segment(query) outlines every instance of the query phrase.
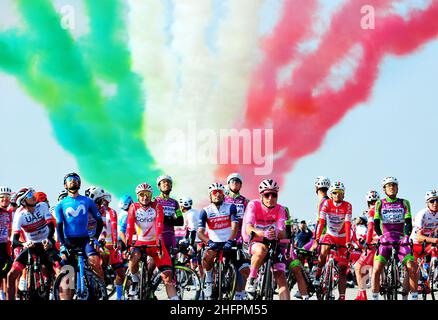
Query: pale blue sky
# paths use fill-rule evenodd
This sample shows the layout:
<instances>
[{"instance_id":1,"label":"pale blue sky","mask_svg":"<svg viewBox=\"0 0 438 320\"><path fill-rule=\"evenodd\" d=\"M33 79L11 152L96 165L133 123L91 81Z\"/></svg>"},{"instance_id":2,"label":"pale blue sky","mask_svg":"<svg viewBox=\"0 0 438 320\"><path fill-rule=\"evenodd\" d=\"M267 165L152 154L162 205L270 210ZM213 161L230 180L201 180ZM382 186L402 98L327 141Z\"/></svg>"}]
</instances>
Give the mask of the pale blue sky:
<instances>
[{"instance_id":1,"label":"pale blue sky","mask_svg":"<svg viewBox=\"0 0 438 320\"><path fill-rule=\"evenodd\" d=\"M412 55L405 57L387 57L381 66L378 80L375 84L372 96L368 101L349 112L338 125L330 130L320 150L300 160L288 175L280 197L280 203L289 206L294 216L300 219L311 219L315 216L316 200L312 183L317 175L325 175L333 179L341 179L347 187L346 199L352 203L355 217L365 209L364 195L372 187L382 193L380 182L383 177L394 174L400 181L400 195L410 200L414 214L424 206L424 194L430 187L438 187L438 176L434 167L438 153L435 146L438 96L436 76L438 72L438 40L426 45ZM29 184L37 189L46 191L53 203L57 194L62 188L62 178L66 172L77 170L75 159L61 148L55 140L45 110L24 93L13 78L0 73L0 90L2 97L0 101L1 127L3 152L0 158L0 185L7 185L15 189ZM279 0L264 0L260 33L268 32L277 16ZM324 7L326 17L341 0L337 0ZM211 26L212 31L221 24L214 20ZM226 14L221 6L216 6L220 15ZM214 42L211 46L214 51Z\"/></svg>"}]
</instances>

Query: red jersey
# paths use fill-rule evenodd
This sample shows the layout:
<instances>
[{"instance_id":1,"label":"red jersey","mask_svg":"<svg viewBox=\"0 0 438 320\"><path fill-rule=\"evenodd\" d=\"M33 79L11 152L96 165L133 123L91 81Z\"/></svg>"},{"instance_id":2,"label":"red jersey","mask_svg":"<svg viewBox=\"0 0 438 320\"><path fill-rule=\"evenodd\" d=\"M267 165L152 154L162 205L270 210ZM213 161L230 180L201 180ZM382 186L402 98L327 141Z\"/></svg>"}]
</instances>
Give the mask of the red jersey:
<instances>
[{"instance_id":1,"label":"red jersey","mask_svg":"<svg viewBox=\"0 0 438 320\"><path fill-rule=\"evenodd\" d=\"M367 229L368 227L366 242L368 244L372 243L376 243L378 237L374 229L374 223L375 207L372 207L368 212L368 222Z\"/></svg>"},{"instance_id":2,"label":"red jersey","mask_svg":"<svg viewBox=\"0 0 438 320\"><path fill-rule=\"evenodd\" d=\"M134 233L134 229L136 230L137 238L136 245L157 245L159 240L161 240L162 236L164 220L164 214L163 207L158 202L154 201L150 205L145 207L138 203L133 203L128 210L127 227L126 236L128 245L131 245L132 241L132 237Z\"/></svg>"},{"instance_id":3,"label":"red jersey","mask_svg":"<svg viewBox=\"0 0 438 320\"><path fill-rule=\"evenodd\" d=\"M333 200L329 199L330 200L325 201L320 212L320 216L318 224L317 237L315 238L319 239L320 238L325 225L327 224L327 234L337 238L346 238L346 242L350 242L351 236L351 227L352 207L350 203L345 201L339 204L335 204Z\"/></svg>"}]
</instances>

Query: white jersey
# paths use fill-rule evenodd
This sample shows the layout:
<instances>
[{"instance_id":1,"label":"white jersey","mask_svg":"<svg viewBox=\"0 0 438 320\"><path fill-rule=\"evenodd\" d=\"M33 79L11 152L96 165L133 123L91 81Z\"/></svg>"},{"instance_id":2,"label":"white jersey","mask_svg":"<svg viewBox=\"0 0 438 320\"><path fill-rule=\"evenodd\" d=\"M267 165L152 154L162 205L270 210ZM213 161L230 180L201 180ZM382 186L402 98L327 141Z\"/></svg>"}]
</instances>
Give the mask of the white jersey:
<instances>
[{"instance_id":1,"label":"white jersey","mask_svg":"<svg viewBox=\"0 0 438 320\"><path fill-rule=\"evenodd\" d=\"M23 207L19 207L16 212L14 216L13 223L13 234L19 234L21 230L23 230L27 241L40 242L44 241L48 236L50 231L46 221L52 219L47 203L41 202L36 205L33 213L27 210Z\"/></svg>"},{"instance_id":2,"label":"white jersey","mask_svg":"<svg viewBox=\"0 0 438 320\"><path fill-rule=\"evenodd\" d=\"M238 223L237 213L237 209L234 204L222 203L219 209L213 204L206 207L200 212L198 224L198 229L205 229L207 226L209 238L214 242L225 242L230 239L232 232L232 223Z\"/></svg>"},{"instance_id":3,"label":"white jersey","mask_svg":"<svg viewBox=\"0 0 438 320\"><path fill-rule=\"evenodd\" d=\"M437 237L438 227L438 212L435 213L431 212L428 208L424 208L418 212L414 219L413 230L410 237L414 244L420 244L418 241L418 232L421 231L421 234L427 237Z\"/></svg>"},{"instance_id":4,"label":"white jersey","mask_svg":"<svg viewBox=\"0 0 438 320\"><path fill-rule=\"evenodd\" d=\"M197 231L197 228L199 220L199 212L193 208L183 213L184 221L184 225L190 232L194 231ZM195 242L201 242L196 232L196 235Z\"/></svg>"}]
</instances>

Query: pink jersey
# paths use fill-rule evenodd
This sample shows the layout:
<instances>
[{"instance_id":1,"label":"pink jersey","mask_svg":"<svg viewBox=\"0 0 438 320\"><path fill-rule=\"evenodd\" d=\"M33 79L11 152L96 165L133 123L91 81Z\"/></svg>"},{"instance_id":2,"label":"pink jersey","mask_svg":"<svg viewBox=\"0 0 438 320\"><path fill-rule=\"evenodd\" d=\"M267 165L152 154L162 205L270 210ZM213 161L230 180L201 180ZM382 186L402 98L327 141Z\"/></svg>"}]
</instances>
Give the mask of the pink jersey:
<instances>
[{"instance_id":1,"label":"pink jersey","mask_svg":"<svg viewBox=\"0 0 438 320\"><path fill-rule=\"evenodd\" d=\"M249 224L258 229L267 230L273 227L278 231L285 231L285 222L287 219L287 215L286 211L284 207L278 204L272 209L267 208L262 204L260 200L251 200L248 205L244 215L242 227L242 235L244 242L249 242L249 236L246 231L246 228ZM253 241L262 241L264 237L254 237Z\"/></svg>"},{"instance_id":2,"label":"pink jersey","mask_svg":"<svg viewBox=\"0 0 438 320\"><path fill-rule=\"evenodd\" d=\"M350 242L351 226L352 208L351 204L345 201L339 204L335 204L333 200L329 199L330 200L325 201L322 207L320 214L319 224L317 234L317 240L321 236L323 227L327 224L327 234L337 238L346 238L348 243L349 240Z\"/></svg>"}]
</instances>

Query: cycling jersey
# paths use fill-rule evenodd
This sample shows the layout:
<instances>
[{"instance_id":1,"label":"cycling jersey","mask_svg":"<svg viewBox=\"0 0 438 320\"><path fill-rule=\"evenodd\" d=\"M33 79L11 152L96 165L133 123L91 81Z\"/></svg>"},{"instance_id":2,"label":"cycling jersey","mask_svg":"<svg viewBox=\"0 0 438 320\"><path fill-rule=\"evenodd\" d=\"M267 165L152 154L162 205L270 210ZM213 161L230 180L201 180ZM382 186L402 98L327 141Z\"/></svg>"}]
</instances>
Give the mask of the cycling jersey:
<instances>
[{"instance_id":1,"label":"cycling jersey","mask_svg":"<svg viewBox=\"0 0 438 320\"><path fill-rule=\"evenodd\" d=\"M266 208L259 199L250 201L247 207L244 217L242 228L242 236L245 243L249 242L249 236L246 231L246 226L251 225L255 228L264 230L268 230L272 227L277 231L284 231L286 226L285 227L285 222L287 218L287 214L284 206L278 204L273 208ZM263 237L259 237L255 236L253 240L259 242L263 241Z\"/></svg>"},{"instance_id":2,"label":"cycling jersey","mask_svg":"<svg viewBox=\"0 0 438 320\"><path fill-rule=\"evenodd\" d=\"M34 212L29 211L23 207L19 207L14 216L13 226L12 231L15 234L20 234L20 231L23 230L25 234L25 238L29 241L39 243L48 238L50 231L46 221L51 219L51 215L47 204L42 201L35 206Z\"/></svg>"},{"instance_id":3,"label":"cycling jersey","mask_svg":"<svg viewBox=\"0 0 438 320\"><path fill-rule=\"evenodd\" d=\"M61 201L56 207L55 210L56 220L57 224L63 223L63 229L65 237L82 237L89 238L88 221L88 216L90 213L92 217L97 220L102 220L98 209L95 203L87 197L80 195L76 197L72 197L68 196Z\"/></svg>"},{"instance_id":4,"label":"cycling jersey","mask_svg":"<svg viewBox=\"0 0 438 320\"><path fill-rule=\"evenodd\" d=\"M368 216L367 235L366 242L367 244L376 243L378 238L374 228L374 223L375 207L373 207L368 210Z\"/></svg>"},{"instance_id":5,"label":"cycling jersey","mask_svg":"<svg viewBox=\"0 0 438 320\"><path fill-rule=\"evenodd\" d=\"M156 245L162 237L163 231L164 212L162 206L157 201L153 201L149 206L143 206L139 203L133 203L129 208L128 212L126 236L128 245L131 245L134 232L137 234L137 240L135 244L136 246L147 245Z\"/></svg>"},{"instance_id":6,"label":"cycling jersey","mask_svg":"<svg viewBox=\"0 0 438 320\"><path fill-rule=\"evenodd\" d=\"M197 229L199 218L199 212L193 208L183 213L184 220L184 224L189 232L191 232L195 231L196 235L195 240L195 242L201 242L197 234Z\"/></svg>"},{"instance_id":7,"label":"cycling jersey","mask_svg":"<svg viewBox=\"0 0 438 320\"><path fill-rule=\"evenodd\" d=\"M438 230L438 212L431 212L428 208L424 208L418 212L414 219L413 227L413 231L410 237L414 244L421 244L418 240L418 234L420 231L422 235L426 237L436 237Z\"/></svg>"},{"instance_id":8,"label":"cycling jersey","mask_svg":"<svg viewBox=\"0 0 438 320\"><path fill-rule=\"evenodd\" d=\"M237 212L237 216L239 224L238 229L237 236L236 234L236 239L239 239L241 236L241 228L242 226L244 213L249 202L249 200L243 196L239 194L235 196L225 195L224 202L226 203L233 204L236 206Z\"/></svg>"},{"instance_id":9,"label":"cycling jersey","mask_svg":"<svg viewBox=\"0 0 438 320\"><path fill-rule=\"evenodd\" d=\"M318 225L320 217L320 213L322 209L325 202L330 199L328 196L324 196L324 197L320 199L317 205L317 218L316 223L314 237L316 234L316 232L318 228ZM327 231L327 225L325 225L322 232L322 235L325 235Z\"/></svg>"},{"instance_id":10,"label":"cycling jersey","mask_svg":"<svg viewBox=\"0 0 438 320\"><path fill-rule=\"evenodd\" d=\"M412 217L410 208L410 204L408 200L400 199L399 198L393 199L386 197L385 199L381 199L376 202L374 220L380 220L380 224L383 234L387 234L388 233L402 235L404 234L405 220Z\"/></svg>"},{"instance_id":11,"label":"cycling jersey","mask_svg":"<svg viewBox=\"0 0 438 320\"><path fill-rule=\"evenodd\" d=\"M209 239L215 242L225 242L229 240L232 234L232 223L238 223L237 213L237 209L234 204L224 203L218 208L212 203L201 211L199 216L199 220L198 229L203 229L205 230L208 226Z\"/></svg>"},{"instance_id":12,"label":"cycling jersey","mask_svg":"<svg viewBox=\"0 0 438 320\"><path fill-rule=\"evenodd\" d=\"M179 205L176 200L161 194L161 195L156 197L155 200L157 202L162 206L164 215L163 226L163 240L164 244L170 253L171 249L176 247L175 229L173 228L176 226L183 226L184 222L181 210L179 209ZM173 217L177 217L176 219Z\"/></svg>"},{"instance_id":13,"label":"cycling jersey","mask_svg":"<svg viewBox=\"0 0 438 320\"><path fill-rule=\"evenodd\" d=\"M117 224L118 233L121 233L119 232L126 234L127 223L128 211L125 210L121 210L118 216L118 226ZM118 240L121 240L120 236L118 236Z\"/></svg>"},{"instance_id":14,"label":"cycling jersey","mask_svg":"<svg viewBox=\"0 0 438 320\"><path fill-rule=\"evenodd\" d=\"M328 199L330 200L325 201L321 209L320 214L320 218L318 223L318 227L316 239L320 239L324 227L327 223L327 233L333 237L338 238L345 238L346 242L350 242L351 226L352 207L350 203L346 201L344 201L339 204L335 203L332 199Z\"/></svg>"},{"instance_id":15,"label":"cycling jersey","mask_svg":"<svg viewBox=\"0 0 438 320\"><path fill-rule=\"evenodd\" d=\"M104 238L107 245L116 244L117 244L117 214L113 209L109 207L101 206L99 209L101 215L103 220L103 229L100 238Z\"/></svg>"},{"instance_id":16,"label":"cycling jersey","mask_svg":"<svg viewBox=\"0 0 438 320\"><path fill-rule=\"evenodd\" d=\"M8 243L9 239L9 235L11 231L12 225L12 213L9 211L2 208L0 208L0 243Z\"/></svg>"}]
</instances>

